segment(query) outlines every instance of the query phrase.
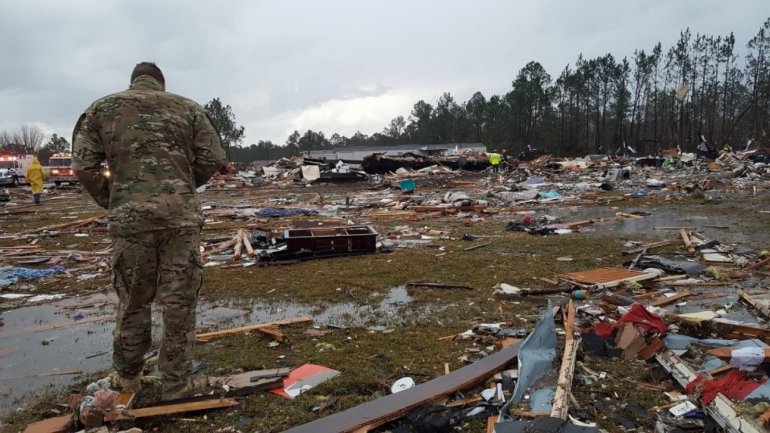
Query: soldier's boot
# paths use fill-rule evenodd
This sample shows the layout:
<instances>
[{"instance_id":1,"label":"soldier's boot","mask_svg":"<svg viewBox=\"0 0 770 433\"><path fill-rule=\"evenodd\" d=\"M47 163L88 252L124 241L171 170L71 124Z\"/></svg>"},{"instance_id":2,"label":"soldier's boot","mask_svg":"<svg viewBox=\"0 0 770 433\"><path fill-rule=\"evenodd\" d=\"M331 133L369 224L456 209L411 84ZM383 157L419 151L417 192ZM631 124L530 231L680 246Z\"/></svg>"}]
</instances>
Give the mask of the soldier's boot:
<instances>
[{"instance_id":1,"label":"soldier's boot","mask_svg":"<svg viewBox=\"0 0 770 433\"><path fill-rule=\"evenodd\" d=\"M136 395L141 389L141 374L133 376L124 376L119 374L118 379L118 386L124 391L133 391Z\"/></svg>"},{"instance_id":2,"label":"soldier's boot","mask_svg":"<svg viewBox=\"0 0 770 433\"><path fill-rule=\"evenodd\" d=\"M194 374L180 380L173 382L167 382L163 384L162 395L162 400L174 400L188 398L206 392L208 385L208 380L206 376L202 374Z\"/></svg>"}]
</instances>

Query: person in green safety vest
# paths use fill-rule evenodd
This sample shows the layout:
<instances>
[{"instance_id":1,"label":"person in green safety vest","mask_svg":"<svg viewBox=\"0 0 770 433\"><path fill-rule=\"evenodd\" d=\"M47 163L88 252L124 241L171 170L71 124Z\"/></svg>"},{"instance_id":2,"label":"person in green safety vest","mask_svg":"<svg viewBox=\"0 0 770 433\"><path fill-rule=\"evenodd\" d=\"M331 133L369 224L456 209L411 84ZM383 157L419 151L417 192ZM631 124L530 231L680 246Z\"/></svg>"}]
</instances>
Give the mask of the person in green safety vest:
<instances>
[{"instance_id":1,"label":"person in green safety vest","mask_svg":"<svg viewBox=\"0 0 770 433\"><path fill-rule=\"evenodd\" d=\"M498 152L497 154L497 150L494 150L493 152L489 154L489 161L492 167L492 171L496 174L499 170L499 166L502 159L502 157Z\"/></svg>"}]
</instances>

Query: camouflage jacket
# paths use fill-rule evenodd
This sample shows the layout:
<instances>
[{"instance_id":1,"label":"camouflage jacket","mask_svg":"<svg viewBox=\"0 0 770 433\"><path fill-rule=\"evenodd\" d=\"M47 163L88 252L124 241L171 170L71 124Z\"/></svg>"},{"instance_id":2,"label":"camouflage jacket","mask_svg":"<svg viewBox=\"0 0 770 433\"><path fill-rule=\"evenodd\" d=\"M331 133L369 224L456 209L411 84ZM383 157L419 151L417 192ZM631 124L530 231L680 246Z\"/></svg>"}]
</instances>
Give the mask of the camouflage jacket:
<instances>
[{"instance_id":1,"label":"camouflage jacket","mask_svg":"<svg viewBox=\"0 0 770 433\"><path fill-rule=\"evenodd\" d=\"M80 116L73 134L72 168L84 187L100 206L109 209L110 231L115 235L126 235L154 230L203 225L203 217L195 189L206 182L226 161L219 136L202 107L193 101L178 95L162 91L158 81L143 74L135 79L128 90L107 96L96 101ZM105 160L109 165L109 176L104 176L101 165Z\"/></svg>"}]
</instances>

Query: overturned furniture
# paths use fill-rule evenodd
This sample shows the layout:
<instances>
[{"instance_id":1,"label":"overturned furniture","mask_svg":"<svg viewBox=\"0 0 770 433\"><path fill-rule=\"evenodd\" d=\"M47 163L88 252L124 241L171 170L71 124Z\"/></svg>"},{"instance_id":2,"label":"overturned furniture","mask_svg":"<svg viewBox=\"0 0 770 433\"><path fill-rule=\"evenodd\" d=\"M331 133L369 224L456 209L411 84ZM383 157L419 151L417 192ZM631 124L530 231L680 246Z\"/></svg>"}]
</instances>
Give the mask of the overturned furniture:
<instances>
[{"instance_id":1,"label":"overturned furniture","mask_svg":"<svg viewBox=\"0 0 770 433\"><path fill-rule=\"evenodd\" d=\"M371 225L305 229L290 229L285 231L285 238L287 246L287 251L299 251L306 250L318 252L343 253L359 253L374 252L376 248L376 238L378 234Z\"/></svg>"}]
</instances>

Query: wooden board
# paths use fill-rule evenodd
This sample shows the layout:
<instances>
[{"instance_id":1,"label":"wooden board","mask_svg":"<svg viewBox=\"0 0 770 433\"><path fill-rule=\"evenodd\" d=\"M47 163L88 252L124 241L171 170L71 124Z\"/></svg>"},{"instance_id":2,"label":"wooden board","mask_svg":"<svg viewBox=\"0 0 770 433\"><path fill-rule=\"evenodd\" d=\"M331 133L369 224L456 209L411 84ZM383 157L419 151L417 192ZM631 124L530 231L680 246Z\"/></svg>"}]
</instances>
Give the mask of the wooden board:
<instances>
[{"instance_id":1,"label":"wooden board","mask_svg":"<svg viewBox=\"0 0 770 433\"><path fill-rule=\"evenodd\" d=\"M300 426L286 430L285 433L349 433L358 431L362 427L368 426L374 428L400 417L417 407L441 400L457 391L469 388L482 382L488 377L502 370L516 360L520 344L516 344L493 354L449 374L440 376L430 381L400 392L396 394L391 394L378 399Z\"/></svg>"},{"instance_id":2,"label":"wooden board","mask_svg":"<svg viewBox=\"0 0 770 433\"><path fill-rule=\"evenodd\" d=\"M663 298L653 302L649 305L655 307L659 307L671 304L676 302L691 295L692 293L688 288L682 292L672 296Z\"/></svg>"},{"instance_id":3,"label":"wooden board","mask_svg":"<svg viewBox=\"0 0 770 433\"><path fill-rule=\"evenodd\" d=\"M228 398L222 399L215 399L173 404L154 406L137 409L128 410L118 414L117 419L118 420L168 415L182 413L224 408L236 406L239 404L237 400Z\"/></svg>"},{"instance_id":4,"label":"wooden board","mask_svg":"<svg viewBox=\"0 0 770 433\"><path fill-rule=\"evenodd\" d=\"M713 356L717 357L724 360L728 360L732 358L732 348L728 347L722 347L709 350L708 349L708 353ZM763 349L764 353L764 362L770 361L770 348Z\"/></svg>"},{"instance_id":5,"label":"wooden board","mask_svg":"<svg viewBox=\"0 0 770 433\"><path fill-rule=\"evenodd\" d=\"M571 299L568 304L567 315L565 322L566 341L559 374L557 382L557 388L553 400L552 410L550 416L567 420L568 415L569 401L568 397L571 391L577 353L580 343L579 339L574 339L574 332L575 310Z\"/></svg>"},{"instance_id":6,"label":"wooden board","mask_svg":"<svg viewBox=\"0 0 770 433\"><path fill-rule=\"evenodd\" d=\"M655 275L645 273L621 268L601 268L592 270L568 273L560 275L561 278L580 283L593 284L603 284L612 282L629 280L634 281L638 278L647 277L651 275L650 279L655 277Z\"/></svg>"},{"instance_id":7,"label":"wooden board","mask_svg":"<svg viewBox=\"0 0 770 433\"><path fill-rule=\"evenodd\" d=\"M45 419L40 421L28 424L23 432L24 433L65 433L71 431L72 421L72 416L68 415Z\"/></svg>"},{"instance_id":8,"label":"wooden board","mask_svg":"<svg viewBox=\"0 0 770 433\"><path fill-rule=\"evenodd\" d=\"M269 390L282 387L283 382L283 378L290 373L291 368L279 368L281 369L258 370L246 372L234 375L217 377L210 377L208 381L210 386L228 386L227 396L232 397L243 396L261 391Z\"/></svg>"},{"instance_id":9,"label":"wooden board","mask_svg":"<svg viewBox=\"0 0 770 433\"><path fill-rule=\"evenodd\" d=\"M311 322L312 318L308 316L303 316L301 317L286 319L265 323L245 326L200 334L196 335L196 341L203 342L208 341L214 338L230 335L257 331L262 328L271 328L276 326L294 324L298 323Z\"/></svg>"},{"instance_id":10,"label":"wooden board","mask_svg":"<svg viewBox=\"0 0 770 433\"><path fill-rule=\"evenodd\" d=\"M739 288L738 293L740 298L749 304L761 313L764 317L769 318L770 316L770 301L762 299L757 298L753 296L747 292Z\"/></svg>"}]
</instances>

